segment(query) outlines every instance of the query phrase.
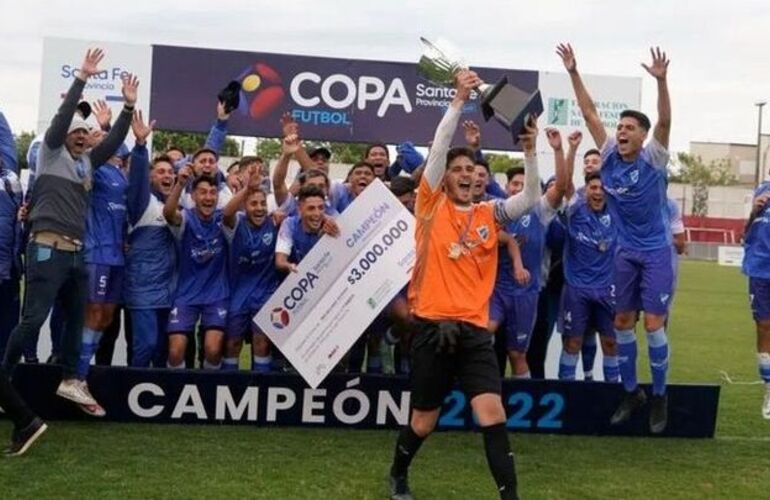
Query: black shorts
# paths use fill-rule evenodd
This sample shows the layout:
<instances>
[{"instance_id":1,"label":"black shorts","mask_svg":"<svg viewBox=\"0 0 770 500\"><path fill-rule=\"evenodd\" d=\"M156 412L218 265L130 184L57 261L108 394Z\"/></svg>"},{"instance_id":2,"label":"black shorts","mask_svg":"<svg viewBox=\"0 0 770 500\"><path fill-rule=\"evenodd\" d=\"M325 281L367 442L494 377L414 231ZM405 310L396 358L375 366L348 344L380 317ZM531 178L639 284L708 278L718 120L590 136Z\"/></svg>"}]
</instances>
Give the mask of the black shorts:
<instances>
[{"instance_id":1,"label":"black shorts","mask_svg":"<svg viewBox=\"0 0 770 500\"><path fill-rule=\"evenodd\" d=\"M439 408L457 380L469 400L478 395L486 393L501 394L501 378L499 373L497 359L493 346L493 336L487 330L465 322L453 322L460 328L454 353L436 352L438 322L419 319L416 322L416 333L412 342L411 405L414 409L427 411Z\"/></svg>"}]
</instances>

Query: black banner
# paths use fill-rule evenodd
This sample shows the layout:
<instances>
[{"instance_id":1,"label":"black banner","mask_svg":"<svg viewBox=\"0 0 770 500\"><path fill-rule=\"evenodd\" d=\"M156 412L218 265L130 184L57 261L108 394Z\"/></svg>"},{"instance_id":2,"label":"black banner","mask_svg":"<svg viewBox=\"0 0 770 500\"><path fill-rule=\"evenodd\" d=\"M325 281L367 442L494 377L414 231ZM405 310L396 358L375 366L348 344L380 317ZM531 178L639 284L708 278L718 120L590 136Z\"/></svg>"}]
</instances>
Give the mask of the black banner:
<instances>
[{"instance_id":1,"label":"black banner","mask_svg":"<svg viewBox=\"0 0 770 500\"><path fill-rule=\"evenodd\" d=\"M109 421L199 424L235 424L265 426L345 427L375 429L396 429L408 421L410 396L408 380L402 377L367 375L332 375L316 390L309 388L299 376L290 374L260 375L249 372L211 372L92 367L89 383L91 391L104 407ZM647 407L624 425L615 427L609 424L610 417L623 396L622 385L598 382L566 382L550 380L505 380L503 384L503 401L508 415L507 428L514 432L598 435L648 436ZM719 385L669 385L669 424L662 436L699 438L714 437L719 395ZM36 412L48 420L89 419L75 405L56 396L55 391L61 376L60 369L49 365L22 365L17 366L13 382ZM461 391L455 390L446 398L439 422L439 430L465 430L475 428L470 403Z\"/></svg>"}]
</instances>

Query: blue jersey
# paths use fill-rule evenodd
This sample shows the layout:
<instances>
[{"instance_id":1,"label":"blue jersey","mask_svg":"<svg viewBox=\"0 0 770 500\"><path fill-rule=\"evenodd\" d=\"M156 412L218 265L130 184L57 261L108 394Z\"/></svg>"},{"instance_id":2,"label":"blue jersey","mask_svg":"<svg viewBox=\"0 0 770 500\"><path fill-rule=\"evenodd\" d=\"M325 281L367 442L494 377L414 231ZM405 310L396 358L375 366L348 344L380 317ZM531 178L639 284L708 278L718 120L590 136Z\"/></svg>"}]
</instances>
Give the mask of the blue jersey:
<instances>
[{"instance_id":1,"label":"blue jersey","mask_svg":"<svg viewBox=\"0 0 770 500\"><path fill-rule=\"evenodd\" d=\"M503 230L515 238L519 246L523 266L530 274L530 281L525 285L520 285L515 281L513 273L513 263L505 247L499 249L497 275L495 287L506 293L520 295L539 291L541 287L541 271L544 256L546 229L556 213L543 196L534 208L520 218L505 225Z\"/></svg>"},{"instance_id":2,"label":"blue jersey","mask_svg":"<svg viewBox=\"0 0 770 500\"><path fill-rule=\"evenodd\" d=\"M299 264L304 257L320 239L322 235L321 231L317 233L308 232L304 229L299 216L288 217L282 224L278 236L278 241L276 245L276 252L289 255L289 262Z\"/></svg>"},{"instance_id":3,"label":"blue jersey","mask_svg":"<svg viewBox=\"0 0 770 500\"><path fill-rule=\"evenodd\" d=\"M85 253L84 260L88 263L115 266L124 266L124 238L126 230L126 198L128 182L123 173L117 166L106 164L94 171L90 203L86 222Z\"/></svg>"},{"instance_id":4,"label":"blue jersey","mask_svg":"<svg viewBox=\"0 0 770 500\"><path fill-rule=\"evenodd\" d=\"M179 265L178 281L174 301L174 305L208 305L218 301L225 300L229 297L229 291L227 275L227 249L225 237L222 227L222 214L220 210L215 211L211 219L207 221L202 221L195 210L185 209L181 212L183 221L180 227L172 228L178 243Z\"/></svg>"},{"instance_id":5,"label":"blue jersey","mask_svg":"<svg viewBox=\"0 0 770 500\"><path fill-rule=\"evenodd\" d=\"M22 187L16 173L0 165L0 282L9 279L17 279L21 269L21 246L22 240L21 225L17 220L17 213L22 202Z\"/></svg>"},{"instance_id":6,"label":"blue jersey","mask_svg":"<svg viewBox=\"0 0 770 500\"><path fill-rule=\"evenodd\" d=\"M251 225L244 213L238 213L235 228L231 230L225 227L225 233L230 243L229 271L230 289L230 303L229 310L231 314L255 310L263 305L268 298L274 293L280 283L280 277L274 265L274 257L278 230L270 216L258 227Z\"/></svg>"},{"instance_id":7,"label":"blue jersey","mask_svg":"<svg viewBox=\"0 0 770 500\"><path fill-rule=\"evenodd\" d=\"M353 201L355 198L348 185L344 183L334 183L331 187L329 197L331 205L338 213L342 213Z\"/></svg>"},{"instance_id":8,"label":"blue jersey","mask_svg":"<svg viewBox=\"0 0 770 500\"><path fill-rule=\"evenodd\" d=\"M586 201L582 200L569 207L567 214L567 238L564 251L564 272L566 281L570 286L586 288L599 288L608 287L613 284L614 257L617 245L617 224L607 206L599 212L592 210Z\"/></svg>"},{"instance_id":9,"label":"blue jersey","mask_svg":"<svg viewBox=\"0 0 770 500\"><path fill-rule=\"evenodd\" d=\"M667 150L653 138L642 150L634 162L628 163L623 161L618 151L617 143L614 138L608 138L602 150L602 165L600 173L610 212L618 226L618 242L620 247L637 251L646 251L669 247L672 243L667 204L667 173L666 168L669 156Z\"/></svg>"},{"instance_id":10,"label":"blue jersey","mask_svg":"<svg viewBox=\"0 0 770 500\"><path fill-rule=\"evenodd\" d=\"M137 309L171 308L172 304L172 294L174 287L175 251L174 240L163 213L164 204L162 195L151 191L149 176L149 156L146 146L136 145L132 151L127 194L128 234L128 248L125 259L124 296L127 307Z\"/></svg>"},{"instance_id":11,"label":"blue jersey","mask_svg":"<svg viewBox=\"0 0 770 500\"><path fill-rule=\"evenodd\" d=\"M770 203L767 203L751 221L746 233L744 241L745 252L742 267L743 273L752 278L770 279ZM764 182L754 191L754 198L766 194L770 194L770 182Z\"/></svg>"}]
</instances>

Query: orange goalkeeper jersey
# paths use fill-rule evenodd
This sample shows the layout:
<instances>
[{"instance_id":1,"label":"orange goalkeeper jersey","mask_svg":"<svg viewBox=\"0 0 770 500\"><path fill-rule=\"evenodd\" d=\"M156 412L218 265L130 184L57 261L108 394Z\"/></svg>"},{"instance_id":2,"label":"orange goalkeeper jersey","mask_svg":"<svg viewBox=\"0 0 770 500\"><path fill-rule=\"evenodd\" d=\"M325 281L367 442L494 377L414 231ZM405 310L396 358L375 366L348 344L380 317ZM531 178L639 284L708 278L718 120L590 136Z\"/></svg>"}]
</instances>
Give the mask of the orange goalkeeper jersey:
<instances>
[{"instance_id":1,"label":"orange goalkeeper jersey","mask_svg":"<svg viewBox=\"0 0 770 500\"><path fill-rule=\"evenodd\" d=\"M417 258L408 293L411 311L417 316L427 319L464 321L486 329L488 325L488 306L495 282L498 257L497 226L494 213L495 207L494 202L484 202L471 205L467 211L455 206L439 186L433 191L424 177L419 186L415 209Z\"/></svg>"}]
</instances>

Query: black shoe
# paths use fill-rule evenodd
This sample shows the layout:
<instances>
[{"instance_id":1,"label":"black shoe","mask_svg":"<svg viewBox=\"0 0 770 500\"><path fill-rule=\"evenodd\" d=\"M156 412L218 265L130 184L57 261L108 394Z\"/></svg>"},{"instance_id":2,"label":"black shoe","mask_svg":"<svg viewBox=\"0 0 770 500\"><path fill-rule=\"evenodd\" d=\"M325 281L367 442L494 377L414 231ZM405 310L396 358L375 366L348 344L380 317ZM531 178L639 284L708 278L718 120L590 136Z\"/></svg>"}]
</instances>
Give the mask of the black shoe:
<instances>
[{"instance_id":1,"label":"black shoe","mask_svg":"<svg viewBox=\"0 0 770 500\"><path fill-rule=\"evenodd\" d=\"M611 425L619 425L629 420L632 415L646 403L646 396L644 392L641 388L637 388L634 392L626 393L623 400L615 412L612 416L610 421Z\"/></svg>"},{"instance_id":2,"label":"black shoe","mask_svg":"<svg viewBox=\"0 0 770 500\"><path fill-rule=\"evenodd\" d=\"M660 434L666 429L667 423L667 416L668 412L667 405L667 395L664 394L659 396L653 395L651 401L651 406L649 418L649 422L650 432L654 434Z\"/></svg>"},{"instance_id":3,"label":"black shoe","mask_svg":"<svg viewBox=\"0 0 770 500\"><path fill-rule=\"evenodd\" d=\"M390 489L390 496L391 500L414 500L408 484L408 480L406 475L402 476L391 476L389 477Z\"/></svg>"},{"instance_id":4,"label":"black shoe","mask_svg":"<svg viewBox=\"0 0 770 500\"><path fill-rule=\"evenodd\" d=\"M4 452L5 457L17 457L23 455L36 440L47 430L47 426L41 419L36 417L28 426L20 430L14 430L12 434L11 444Z\"/></svg>"}]
</instances>

